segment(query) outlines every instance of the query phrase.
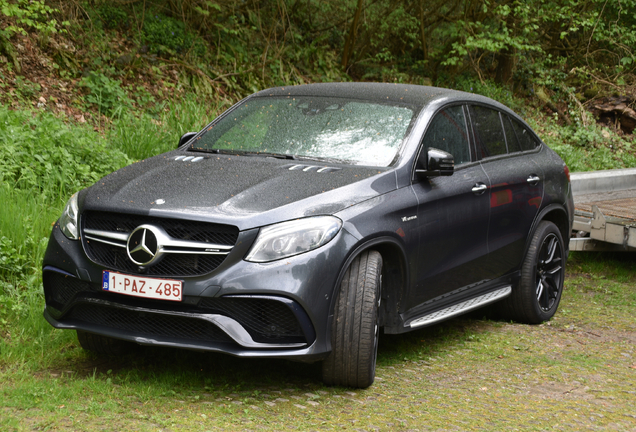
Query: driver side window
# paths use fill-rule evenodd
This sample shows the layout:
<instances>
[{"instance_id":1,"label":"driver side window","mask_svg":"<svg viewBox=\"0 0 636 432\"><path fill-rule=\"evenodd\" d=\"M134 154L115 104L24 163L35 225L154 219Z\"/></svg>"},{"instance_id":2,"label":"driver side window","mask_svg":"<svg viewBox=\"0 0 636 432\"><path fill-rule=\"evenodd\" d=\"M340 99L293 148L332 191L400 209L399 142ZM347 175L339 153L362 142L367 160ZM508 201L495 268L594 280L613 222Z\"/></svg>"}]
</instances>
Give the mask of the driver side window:
<instances>
[{"instance_id":1,"label":"driver side window","mask_svg":"<svg viewBox=\"0 0 636 432\"><path fill-rule=\"evenodd\" d=\"M467 135L466 123L463 111L462 106L453 106L444 109L435 115L425 135L423 142L423 148L427 149L431 147L445 151L453 155L456 166L471 161L469 146Z\"/></svg>"}]
</instances>

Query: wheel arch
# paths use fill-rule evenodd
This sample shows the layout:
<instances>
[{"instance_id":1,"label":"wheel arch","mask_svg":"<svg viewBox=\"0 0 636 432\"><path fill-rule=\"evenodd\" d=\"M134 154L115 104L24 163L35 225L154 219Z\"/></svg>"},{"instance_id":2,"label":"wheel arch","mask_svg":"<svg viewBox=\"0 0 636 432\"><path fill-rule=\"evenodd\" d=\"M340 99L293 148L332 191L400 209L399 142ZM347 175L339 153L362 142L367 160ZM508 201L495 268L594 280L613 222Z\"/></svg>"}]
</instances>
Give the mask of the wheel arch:
<instances>
[{"instance_id":1,"label":"wheel arch","mask_svg":"<svg viewBox=\"0 0 636 432\"><path fill-rule=\"evenodd\" d=\"M551 204L543 209L536 218L526 240L525 251L527 252L529 246L534 232L541 221L549 221L555 224L561 233L563 239L566 252L566 256L569 251L570 225L570 223L566 209L562 206L558 204Z\"/></svg>"},{"instance_id":2,"label":"wheel arch","mask_svg":"<svg viewBox=\"0 0 636 432\"><path fill-rule=\"evenodd\" d=\"M380 321L381 326L391 326L398 325L399 317L398 312L401 299L408 284L408 261L402 245L398 240L390 236L382 236L365 241L353 249L341 267L330 299L329 318L325 336L328 352L331 348L332 318L342 279L347 269L356 257L367 250L375 250L381 254L383 262L382 271L382 284L381 291L382 301Z\"/></svg>"}]
</instances>

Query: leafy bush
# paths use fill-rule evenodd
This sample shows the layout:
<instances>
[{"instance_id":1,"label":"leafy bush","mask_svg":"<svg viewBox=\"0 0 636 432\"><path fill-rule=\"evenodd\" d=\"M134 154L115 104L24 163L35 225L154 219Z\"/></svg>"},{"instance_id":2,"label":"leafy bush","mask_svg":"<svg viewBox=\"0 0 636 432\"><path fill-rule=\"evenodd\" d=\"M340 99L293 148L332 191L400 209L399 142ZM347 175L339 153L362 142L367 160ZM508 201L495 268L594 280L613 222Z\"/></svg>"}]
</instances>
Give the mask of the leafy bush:
<instances>
[{"instance_id":1,"label":"leafy bush","mask_svg":"<svg viewBox=\"0 0 636 432\"><path fill-rule=\"evenodd\" d=\"M148 17L144 20L143 31L143 39L145 43L149 45L150 51L158 54L167 53L172 55L185 53L192 50L198 55L203 55L205 52L205 46L201 43L197 41L194 34L187 30L184 23L173 18L160 14L155 14Z\"/></svg>"},{"instance_id":2,"label":"leafy bush","mask_svg":"<svg viewBox=\"0 0 636 432\"><path fill-rule=\"evenodd\" d=\"M514 96L510 89L503 85L495 83L491 81L486 81L482 83L464 76L459 76L451 87L458 90L481 95L491 98L509 107L522 116L525 116L525 107L522 101Z\"/></svg>"},{"instance_id":3,"label":"leafy bush","mask_svg":"<svg viewBox=\"0 0 636 432\"><path fill-rule=\"evenodd\" d=\"M106 3L99 6L96 10L104 28L109 29L125 29L130 26L130 22L128 13L116 6L109 3Z\"/></svg>"},{"instance_id":4,"label":"leafy bush","mask_svg":"<svg viewBox=\"0 0 636 432\"><path fill-rule=\"evenodd\" d=\"M621 136L613 132L608 128L594 124L585 127L576 125L568 126L559 126L554 119L541 117L536 113L529 119L530 124L549 147L556 151L566 163L572 172L636 167L636 154L634 154L634 139L630 136Z\"/></svg>"},{"instance_id":5,"label":"leafy bush","mask_svg":"<svg viewBox=\"0 0 636 432\"><path fill-rule=\"evenodd\" d=\"M59 24L56 19L50 19L50 15L58 10L46 5L43 0L19 0L16 2L10 2L7 0L0 0L0 14L6 17L13 18L16 25L10 24L0 31L4 36L9 37L13 34L18 33L26 35L27 33L24 27L30 27L35 29L40 32L48 34L57 32ZM61 24L68 25L68 21Z\"/></svg>"},{"instance_id":6,"label":"leafy bush","mask_svg":"<svg viewBox=\"0 0 636 432\"><path fill-rule=\"evenodd\" d=\"M90 93L86 96L86 100L97 107L100 114L104 114L108 116L118 116L131 107L132 102L127 93L121 86L121 82L117 80L109 78L102 73L91 72L87 76L83 78L80 85L88 89Z\"/></svg>"},{"instance_id":7,"label":"leafy bush","mask_svg":"<svg viewBox=\"0 0 636 432\"><path fill-rule=\"evenodd\" d=\"M5 275L9 274L17 276L22 276L26 269L28 260L26 255L14 247L13 241L3 235L0 239L0 275Z\"/></svg>"},{"instance_id":8,"label":"leafy bush","mask_svg":"<svg viewBox=\"0 0 636 432\"><path fill-rule=\"evenodd\" d=\"M105 175L132 162L122 152L108 148L104 140L100 135L85 127L71 127L49 113L40 113L33 115L27 111L17 112L0 105L0 140L3 144L0 148L0 183L4 183L18 189L29 190L34 194L41 194L41 198L45 200L56 197L68 198L74 192L93 183Z\"/></svg>"}]
</instances>

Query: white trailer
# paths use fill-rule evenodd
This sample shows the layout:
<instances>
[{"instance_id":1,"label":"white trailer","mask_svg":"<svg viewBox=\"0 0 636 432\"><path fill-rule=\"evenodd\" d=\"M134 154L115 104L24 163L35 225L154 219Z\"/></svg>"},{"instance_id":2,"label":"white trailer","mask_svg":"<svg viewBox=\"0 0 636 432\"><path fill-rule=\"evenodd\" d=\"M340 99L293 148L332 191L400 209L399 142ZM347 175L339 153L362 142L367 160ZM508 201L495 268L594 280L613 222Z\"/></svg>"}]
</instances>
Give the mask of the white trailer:
<instances>
[{"instance_id":1,"label":"white trailer","mask_svg":"<svg viewBox=\"0 0 636 432\"><path fill-rule=\"evenodd\" d=\"M577 173L571 173L571 183L575 206L575 213L573 229L573 234L570 240L570 251L636 251L636 168L624 169Z\"/></svg>"}]
</instances>

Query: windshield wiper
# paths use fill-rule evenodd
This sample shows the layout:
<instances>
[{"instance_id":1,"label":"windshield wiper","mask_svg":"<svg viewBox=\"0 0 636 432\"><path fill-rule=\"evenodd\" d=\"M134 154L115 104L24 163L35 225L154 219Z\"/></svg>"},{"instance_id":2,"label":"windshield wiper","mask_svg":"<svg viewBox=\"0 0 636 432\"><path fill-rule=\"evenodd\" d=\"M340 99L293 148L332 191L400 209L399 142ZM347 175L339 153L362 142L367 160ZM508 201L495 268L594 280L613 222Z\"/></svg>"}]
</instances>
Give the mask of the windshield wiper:
<instances>
[{"instance_id":1,"label":"windshield wiper","mask_svg":"<svg viewBox=\"0 0 636 432\"><path fill-rule=\"evenodd\" d=\"M351 164L356 164L356 162L351 160L334 158L328 157L308 156L304 155L297 155L296 154L295 159L317 161L330 163Z\"/></svg>"},{"instance_id":2,"label":"windshield wiper","mask_svg":"<svg viewBox=\"0 0 636 432\"><path fill-rule=\"evenodd\" d=\"M297 158L295 155L287 154L272 153L266 152L244 152L241 154L248 156L270 157L281 159L296 160Z\"/></svg>"},{"instance_id":3,"label":"windshield wiper","mask_svg":"<svg viewBox=\"0 0 636 432\"><path fill-rule=\"evenodd\" d=\"M261 152L238 150L220 149L216 148L212 149L202 148L197 148L192 146L188 149L191 151L195 151L211 153L218 154L226 154L247 156L268 157L278 158L281 159L295 160L298 158L294 155L288 154L284 154L265 152Z\"/></svg>"}]
</instances>

